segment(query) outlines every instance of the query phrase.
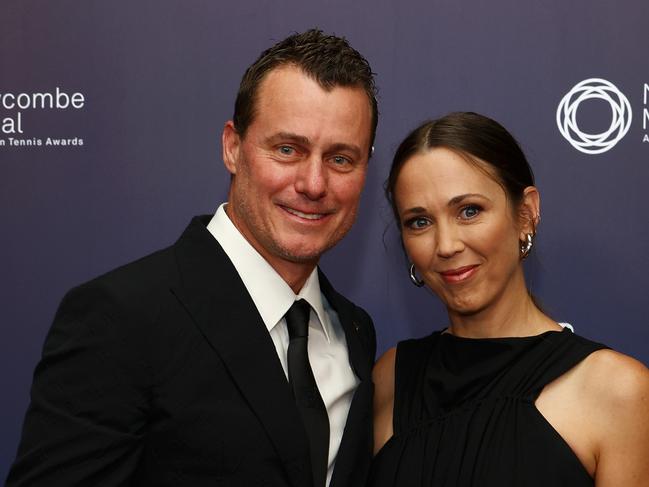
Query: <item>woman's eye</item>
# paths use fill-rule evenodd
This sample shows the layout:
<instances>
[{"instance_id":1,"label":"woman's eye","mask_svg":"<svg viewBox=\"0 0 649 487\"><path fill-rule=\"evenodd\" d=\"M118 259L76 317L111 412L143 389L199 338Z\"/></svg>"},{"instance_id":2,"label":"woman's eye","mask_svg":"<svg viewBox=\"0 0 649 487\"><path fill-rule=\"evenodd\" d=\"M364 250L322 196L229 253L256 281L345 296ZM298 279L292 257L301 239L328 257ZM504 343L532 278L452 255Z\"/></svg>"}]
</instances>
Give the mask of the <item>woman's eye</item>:
<instances>
[{"instance_id":1,"label":"woman's eye","mask_svg":"<svg viewBox=\"0 0 649 487\"><path fill-rule=\"evenodd\" d=\"M411 219L406 222L406 226L415 230L425 228L429 223L427 219L422 217L417 217L412 219Z\"/></svg>"},{"instance_id":2,"label":"woman's eye","mask_svg":"<svg viewBox=\"0 0 649 487\"><path fill-rule=\"evenodd\" d=\"M481 210L482 209L475 205L469 205L461 209L460 213L460 217L463 219L471 219L475 217L479 214Z\"/></svg>"}]
</instances>

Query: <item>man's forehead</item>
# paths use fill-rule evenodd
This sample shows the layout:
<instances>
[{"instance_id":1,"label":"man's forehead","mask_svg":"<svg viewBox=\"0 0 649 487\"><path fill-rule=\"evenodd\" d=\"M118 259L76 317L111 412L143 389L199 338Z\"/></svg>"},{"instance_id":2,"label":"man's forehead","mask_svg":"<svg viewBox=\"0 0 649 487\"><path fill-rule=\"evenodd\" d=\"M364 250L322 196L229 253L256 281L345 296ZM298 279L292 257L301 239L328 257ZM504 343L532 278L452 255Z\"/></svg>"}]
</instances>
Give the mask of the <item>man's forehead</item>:
<instances>
[{"instance_id":1,"label":"man's forehead","mask_svg":"<svg viewBox=\"0 0 649 487\"><path fill-rule=\"evenodd\" d=\"M254 101L250 122L243 136L244 140L257 144L268 146L286 142L293 142L309 147L317 147L323 151L347 150L351 153L359 153L358 157L369 156L372 131L372 107L365 91L360 87L337 86L326 90L312 77L295 65L283 65L270 70L260 84Z\"/></svg>"}]
</instances>

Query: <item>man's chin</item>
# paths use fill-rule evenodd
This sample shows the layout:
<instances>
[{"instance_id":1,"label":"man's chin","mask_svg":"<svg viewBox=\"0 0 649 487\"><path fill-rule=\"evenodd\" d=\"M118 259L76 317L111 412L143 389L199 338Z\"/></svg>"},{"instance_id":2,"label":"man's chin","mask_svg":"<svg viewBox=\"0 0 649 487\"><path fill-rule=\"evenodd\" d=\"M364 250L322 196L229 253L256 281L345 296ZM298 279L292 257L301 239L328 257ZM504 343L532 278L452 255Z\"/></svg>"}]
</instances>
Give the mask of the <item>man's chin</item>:
<instances>
[{"instance_id":1,"label":"man's chin","mask_svg":"<svg viewBox=\"0 0 649 487\"><path fill-rule=\"evenodd\" d=\"M292 251L284 248L280 255L285 260L293 263L300 264L317 264L321 256L324 252L324 250L320 251L304 252L303 250L299 251Z\"/></svg>"},{"instance_id":2,"label":"man's chin","mask_svg":"<svg viewBox=\"0 0 649 487\"><path fill-rule=\"evenodd\" d=\"M277 255L286 261L298 264L317 264L321 256L328 250L336 244L328 245L306 245L297 243L297 244L277 246L276 251Z\"/></svg>"}]
</instances>

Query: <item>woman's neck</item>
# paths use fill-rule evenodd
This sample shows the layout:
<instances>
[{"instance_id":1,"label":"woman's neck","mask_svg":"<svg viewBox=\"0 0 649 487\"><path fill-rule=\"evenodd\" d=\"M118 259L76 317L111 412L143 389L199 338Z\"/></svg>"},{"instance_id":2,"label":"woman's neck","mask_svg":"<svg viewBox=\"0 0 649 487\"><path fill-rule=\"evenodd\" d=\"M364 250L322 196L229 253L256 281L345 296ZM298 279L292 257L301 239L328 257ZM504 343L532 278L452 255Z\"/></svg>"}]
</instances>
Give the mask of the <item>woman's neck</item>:
<instances>
[{"instance_id":1,"label":"woman's neck","mask_svg":"<svg viewBox=\"0 0 649 487\"><path fill-rule=\"evenodd\" d=\"M523 281L509 289L505 289L501 295L482 309L474 313L468 314L460 314L447 309L450 321L448 332L454 335L470 338L488 338L533 336L548 331L558 331L563 328L542 312L535 304Z\"/></svg>"}]
</instances>

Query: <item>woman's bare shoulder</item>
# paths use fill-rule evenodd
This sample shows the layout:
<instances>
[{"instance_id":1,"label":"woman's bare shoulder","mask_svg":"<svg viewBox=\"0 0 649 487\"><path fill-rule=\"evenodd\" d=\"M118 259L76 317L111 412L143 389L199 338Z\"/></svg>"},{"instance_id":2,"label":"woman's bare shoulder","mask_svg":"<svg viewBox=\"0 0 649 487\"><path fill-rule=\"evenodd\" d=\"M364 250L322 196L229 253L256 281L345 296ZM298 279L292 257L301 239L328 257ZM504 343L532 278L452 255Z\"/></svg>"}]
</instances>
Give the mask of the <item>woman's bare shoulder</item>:
<instances>
[{"instance_id":1,"label":"woman's bare shoulder","mask_svg":"<svg viewBox=\"0 0 649 487\"><path fill-rule=\"evenodd\" d=\"M386 351L377 361L374 366L372 374L373 381L375 385L375 396L378 392L382 396L388 395L391 400L394 390L395 367L396 355L396 346Z\"/></svg>"},{"instance_id":2,"label":"woman's bare shoulder","mask_svg":"<svg viewBox=\"0 0 649 487\"><path fill-rule=\"evenodd\" d=\"M392 424L393 420L394 394L395 370L396 348L391 348L382 355L376 363L373 370L374 394L374 453L376 454L393 435L393 428Z\"/></svg>"},{"instance_id":3,"label":"woman's bare shoulder","mask_svg":"<svg viewBox=\"0 0 649 487\"><path fill-rule=\"evenodd\" d=\"M596 434L596 455L598 459L595 475L597 485L604 487L624 485L630 487L649 485L649 464L646 460L649 456L649 369L639 361L618 352L610 350L600 350L590 355L580 366L580 388L586 399Z\"/></svg>"},{"instance_id":4,"label":"woman's bare shoulder","mask_svg":"<svg viewBox=\"0 0 649 487\"><path fill-rule=\"evenodd\" d=\"M603 406L618 407L622 406L629 401L649 401L649 369L641 362L631 357L609 349L603 349L595 352L588 356L579 367L581 383L583 388L592 392L598 401L604 401Z\"/></svg>"}]
</instances>

